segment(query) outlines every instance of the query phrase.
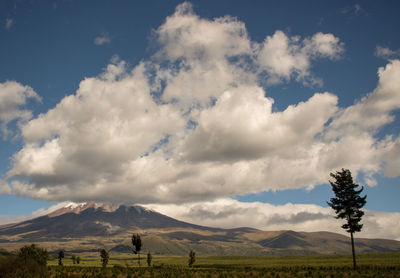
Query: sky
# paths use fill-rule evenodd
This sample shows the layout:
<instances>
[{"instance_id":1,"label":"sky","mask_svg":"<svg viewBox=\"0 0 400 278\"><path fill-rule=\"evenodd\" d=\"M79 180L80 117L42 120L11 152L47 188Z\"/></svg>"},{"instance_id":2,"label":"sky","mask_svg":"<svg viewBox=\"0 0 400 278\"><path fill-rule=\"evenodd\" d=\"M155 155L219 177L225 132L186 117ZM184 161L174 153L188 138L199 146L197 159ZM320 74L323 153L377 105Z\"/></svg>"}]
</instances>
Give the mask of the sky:
<instances>
[{"instance_id":1,"label":"sky","mask_svg":"<svg viewBox=\"0 0 400 278\"><path fill-rule=\"evenodd\" d=\"M393 1L248 1L7 1L0 1L0 223L14 222L40 215L71 202L77 203L89 201L144 205L176 218L198 224L222 227L248 226L265 230L330 231L345 233L326 202L333 196L329 183L329 173L349 168L356 182L363 186L367 199L361 236L400 239L400 204L397 199L400 194L400 139L399 135L400 81L400 39L398 35L400 3Z\"/></svg>"}]
</instances>

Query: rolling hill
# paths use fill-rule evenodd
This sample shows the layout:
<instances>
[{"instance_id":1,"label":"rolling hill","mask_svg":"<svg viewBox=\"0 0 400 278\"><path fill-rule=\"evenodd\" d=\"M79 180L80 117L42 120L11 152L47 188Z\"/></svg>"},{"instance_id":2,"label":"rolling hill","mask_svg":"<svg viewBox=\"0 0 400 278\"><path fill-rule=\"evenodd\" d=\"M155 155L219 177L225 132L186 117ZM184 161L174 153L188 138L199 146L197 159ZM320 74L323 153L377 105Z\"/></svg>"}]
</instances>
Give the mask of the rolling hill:
<instances>
[{"instance_id":1,"label":"rolling hill","mask_svg":"<svg viewBox=\"0 0 400 278\"><path fill-rule=\"evenodd\" d=\"M130 240L133 233L141 234L143 245L143 252L149 251L154 254L177 255L186 255L191 248L199 255L274 255L297 254L320 254L351 253L349 238L340 234L325 232L263 231L251 228L226 229L206 227L183 222L140 206L123 206L113 207L109 205L98 206L94 203L87 203L76 206L67 206L44 216L18 223L0 226L0 248L11 251L29 243L36 243L52 251L63 249L69 252L90 254L102 248L106 248L116 253L131 253ZM356 238L356 252L400 252L400 241L379 239L366 239Z\"/></svg>"}]
</instances>

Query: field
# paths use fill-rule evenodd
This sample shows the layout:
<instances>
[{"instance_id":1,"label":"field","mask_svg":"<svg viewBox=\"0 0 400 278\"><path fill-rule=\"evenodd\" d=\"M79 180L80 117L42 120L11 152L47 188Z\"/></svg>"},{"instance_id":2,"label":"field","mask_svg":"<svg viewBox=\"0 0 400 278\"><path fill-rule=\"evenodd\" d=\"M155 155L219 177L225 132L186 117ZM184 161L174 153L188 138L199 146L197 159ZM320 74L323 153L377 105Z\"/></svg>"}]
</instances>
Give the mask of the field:
<instances>
[{"instance_id":1,"label":"field","mask_svg":"<svg viewBox=\"0 0 400 278\"><path fill-rule=\"evenodd\" d=\"M112 278L133 277L201 277L207 278L222 277L271 277L275 278L292 277L389 277L400 277L400 253L381 253L377 254L361 254L357 256L358 270L353 272L351 256L347 255L325 255L303 256L256 256L252 257L232 256L197 257L193 268L187 266L188 257L154 256L152 262L152 267L147 267L145 254L141 259L141 267L138 267L136 256L120 255L111 257L107 268L103 269L101 265L100 257L83 257L80 265L73 265L71 259L67 257L63 259L64 267L57 266L58 262L55 258L50 261L48 266L50 277L108 277Z\"/></svg>"}]
</instances>

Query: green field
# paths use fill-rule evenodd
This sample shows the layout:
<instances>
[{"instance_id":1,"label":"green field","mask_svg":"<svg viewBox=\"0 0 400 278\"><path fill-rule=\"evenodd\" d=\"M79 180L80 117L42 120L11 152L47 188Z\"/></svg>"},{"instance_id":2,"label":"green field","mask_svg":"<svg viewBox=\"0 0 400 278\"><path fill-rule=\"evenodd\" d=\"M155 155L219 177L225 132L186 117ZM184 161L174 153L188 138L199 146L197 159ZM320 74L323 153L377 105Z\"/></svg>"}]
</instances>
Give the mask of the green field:
<instances>
[{"instance_id":1,"label":"green field","mask_svg":"<svg viewBox=\"0 0 400 278\"><path fill-rule=\"evenodd\" d=\"M199 278L242 278L249 277L253 278L262 277L270 278L307 277L317 278L324 277L336 278L381 277L400 277L400 253L373 253L357 255L358 268L355 272L352 268L352 255L321 255L299 256L197 256L193 267L188 267L188 257L178 256L153 256L152 265L147 267L146 254L141 254L141 266L139 267L136 255L111 253L107 267L102 268L100 256L80 256L80 264L74 264L71 258L72 254L66 254L62 261L63 265L59 267L57 255L53 253L47 262L47 266L39 267L14 258L19 258L12 254L0 254L0 278L29 277L52 278L87 278L91 277L116 278L192 277Z\"/></svg>"},{"instance_id":2,"label":"green field","mask_svg":"<svg viewBox=\"0 0 400 278\"><path fill-rule=\"evenodd\" d=\"M152 267L147 267L145 254L141 256L141 267L138 267L137 257L133 255L117 255L111 256L107 269L102 269L100 257L82 257L80 265L73 265L71 259L66 256L63 260L64 266L60 267L56 258L50 260L48 266L50 277L108 277L112 278L133 277L201 277L207 278L238 277L271 277L276 278L293 277L400 277L400 253L357 254L358 271L352 271L352 260L351 255L324 255L302 256L221 256L197 257L193 268L187 266L188 257L162 256L153 256Z\"/></svg>"},{"instance_id":3,"label":"green field","mask_svg":"<svg viewBox=\"0 0 400 278\"><path fill-rule=\"evenodd\" d=\"M195 267L201 267L208 268L212 267L216 268L220 267L225 268L233 267L237 268L244 267L262 268L277 267L300 267L304 266L311 267L352 267L352 255L310 255L308 256L216 256L196 257ZM361 254L357 255L357 264L361 266L395 266L400 267L400 253L373 253L369 254ZM188 257L176 256L153 256L152 265L157 266L166 266L183 267L187 266ZM108 266L113 267L114 265L121 266L138 267L137 255L111 255ZM101 262L100 257L81 257L81 261L80 266L86 266L101 267ZM73 266L71 257L67 255L63 260L64 266ZM54 255L47 265L58 265L58 260ZM146 254L141 254L141 266L146 265Z\"/></svg>"}]
</instances>

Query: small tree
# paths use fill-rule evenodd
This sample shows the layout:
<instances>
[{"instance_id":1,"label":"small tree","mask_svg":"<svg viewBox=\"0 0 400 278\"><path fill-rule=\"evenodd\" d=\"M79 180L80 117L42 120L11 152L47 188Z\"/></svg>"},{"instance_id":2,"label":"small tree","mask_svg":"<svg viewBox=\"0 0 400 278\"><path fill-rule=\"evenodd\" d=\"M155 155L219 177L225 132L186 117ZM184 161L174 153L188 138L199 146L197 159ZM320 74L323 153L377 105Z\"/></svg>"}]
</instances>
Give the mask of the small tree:
<instances>
[{"instance_id":1,"label":"small tree","mask_svg":"<svg viewBox=\"0 0 400 278\"><path fill-rule=\"evenodd\" d=\"M152 256L150 252L148 252L147 257L147 264L150 268L152 260Z\"/></svg>"},{"instance_id":2,"label":"small tree","mask_svg":"<svg viewBox=\"0 0 400 278\"><path fill-rule=\"evenodd\" d=\"M61 266L63 265L62 260L63 259L65 255L63 250L60 250L58 254L58 265Z\"/></svg>"},{"instance_id":3,"label":"small tree","mask_svg":"<svg viewBox=\"0 0 400 278\"><path fill-rule=\"evenodd\" d=\"M140 267L140 253L142 245L141 239L139 235L137 234L138 235L133 234L132 237L131 242L132 240L133 250L132 248L133 253L138 254L138 263Z\"/></svg>"},{"instance_id":4,"label":"small tree","mask_svg":"<svg viewBox=\"0 0 400 278\"><path fill-rule=\"evenodd\" d=\"M80 264L81 259L79 255L77 258L76 256L76 263L79 264Z\"/></svg>"},{"instance_id":5,"label":"small tree","mask_svg":"<svg viewBox=\"0 0 400 278\"><path fill-rule=\"evenodd\" d=\"M100 252L100 255L102 263L102 267L105 268L107 266L109 259L109 253L104 249L103 248Z\"/></svg>"},{"instance_id":6,"label":"small tree","mask_svg":"<svg viewBox=\"0 0 400 278\"><path fill-rule=\"evenodd\" d=\"M71 257L73 264L76 264L76 257L77 256L73 255Z\"/></svg>"},{"instance_id":7,"label":"small tree","mask_svg":"<svg viewBox=\"0 0 400 278\"><path fill-rule=\"evenodd\" d=\"M190 250L189 255L188 263L189 267L192 267L195 261L195 252L192 250Z\"/></svg>"},{"instance_id":8,"label":"small tree","mask_svg":"<svg viewBox=\"0 0 400 278\"><path fill-rule=\"evenodd\" d=\"M363 191L363 187L357 190L359 185L354 183L350 171L346 169L342 169L342 172L330 173L330 175L335 181L329 181L331 185L336 197L330 199L330 202L327 202L330 207L332 207L337 215L336 219L346 219L346 223L342 225L342 228L346 230L351 236L351 240L353 260L353 268L356 269L356 263L353 234L356 232L360 232L363 226L360 222L364 212L360 210L366 203L366 194L364 197L360 197L360 193Z\"/></svg>"}]
</instances>

